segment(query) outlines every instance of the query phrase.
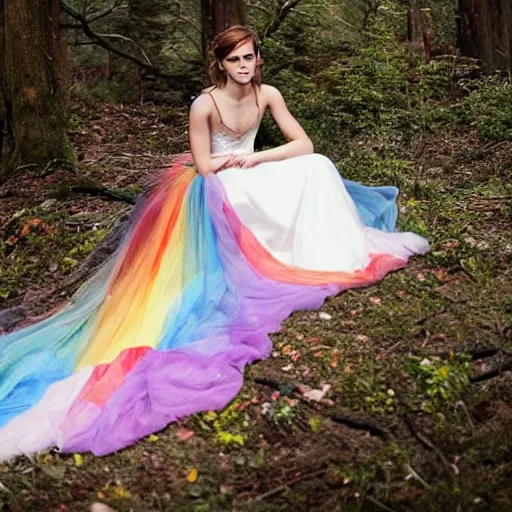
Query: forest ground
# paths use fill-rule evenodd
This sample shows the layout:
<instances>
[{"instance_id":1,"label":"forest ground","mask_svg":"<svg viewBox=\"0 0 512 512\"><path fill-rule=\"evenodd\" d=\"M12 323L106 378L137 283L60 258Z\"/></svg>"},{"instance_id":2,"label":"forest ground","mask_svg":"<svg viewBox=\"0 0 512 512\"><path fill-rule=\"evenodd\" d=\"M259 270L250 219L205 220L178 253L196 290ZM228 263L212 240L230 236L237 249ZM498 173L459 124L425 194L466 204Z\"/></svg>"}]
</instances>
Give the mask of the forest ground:
<instances>
[{"instance_id":1,"label":"forest ground","mask_svg":"<svg viewBox=\"0 0 512 512\"><path fill-rule=\"evenodd\" d=\"M194 415L115 454L103 457L46 452L32 459L20 457L0 466L0 509L12 511L80 511L100 500L119 511L286 511L353 511L357 510L432 511L512 511L512 462L512 380L510 374L512 351L512 197L503 184L511 178L512 142L482 142L468 127L446 136L427 136L410 146L410 158L415 179L400 197L401 229L424 229L433 240L433 251L427 256L414 258L407 268L366 289L350 291L328 300L320 310L295 312L273 336L273 356L246 369L243 391L226 410ZM172 154L186 149L186 110L146 107L75 104L72 134L80 159L78 171L27 169L0 187L0 221L2 244L0 295L3 308L29 304L31 317L61 305L68 291L50 295L47 290L58 289L121 216L130 211L130 199L172 161ZM91 195L91 185L125 193L121 196ZM318 391L304 395L304 385ZM89 194L74 187L88 185ZM489 377L481 382L473 382L478 375Z\"/></svg>"}]
</instances>

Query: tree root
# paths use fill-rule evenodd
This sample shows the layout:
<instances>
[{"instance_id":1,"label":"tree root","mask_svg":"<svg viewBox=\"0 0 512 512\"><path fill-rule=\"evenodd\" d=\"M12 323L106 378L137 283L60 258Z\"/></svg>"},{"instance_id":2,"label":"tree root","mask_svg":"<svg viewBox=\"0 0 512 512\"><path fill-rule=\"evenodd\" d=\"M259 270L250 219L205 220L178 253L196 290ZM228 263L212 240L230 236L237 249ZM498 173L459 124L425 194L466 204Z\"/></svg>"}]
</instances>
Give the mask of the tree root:
<instances>
[{"instance_id":1,"label":"tree root","mask_svg":"<svg viewBox=\"0 0 512 512\"><path fill-rule=\"evenodd\" d=\"M485 372L470 378L470 382L474 384L475 383L486 381L496 377L507 371L512 371L512 357L508 357L506 360L497 367L487 372Z\"/></svg>"},{"instance_id":2,"label":"tree root","mask_svg":"<svg viewBox=\"0 0 512 512\"><path fill-rule=\"evenodd\" d=\"M135 196L130 193L120 189L110 189L105 187L101 187L93 185L79 185L71 187L71 191L75 193L83 193L95 196L103 197L111 200L124 202L128 204L133 205L136 203Z\"/></svg>"},{"instance_id":3,"label":"tree root","mask_svg":"<svg viewBox=\"0 0 512 512\"><path fill-rule=\"evenodd\" d=\"M473 361L481 359L485 359L493 356L499 353L503 352L503 350L494 346L482 345L477 343L472 345L462 345L461 347L457 347L456 353L461 354L466 354L470 355ZM432 356L443 358L449 357L451 352L452 353L456 351L445 351L437 353L432 353Z\"/></svg>"}]
</instances>

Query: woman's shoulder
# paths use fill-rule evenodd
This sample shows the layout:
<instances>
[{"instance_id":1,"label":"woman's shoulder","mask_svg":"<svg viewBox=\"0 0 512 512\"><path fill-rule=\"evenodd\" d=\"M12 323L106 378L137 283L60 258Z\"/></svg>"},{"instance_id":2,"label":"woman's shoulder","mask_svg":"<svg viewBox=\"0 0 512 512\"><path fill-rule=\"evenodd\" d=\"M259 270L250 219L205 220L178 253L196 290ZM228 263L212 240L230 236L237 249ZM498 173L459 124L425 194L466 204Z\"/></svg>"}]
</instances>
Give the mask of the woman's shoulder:
<instances>
[{"instance_id":1,"label":"woman's shoulder","mask_svg":"<svg viewBox=\"0 0 512 512\"><path fill-rule=\"evenodd\" d=\"M262 84L260 87L260 94L269 105L276 101L282 101L283 97L280 91L276 87L266 84Z\"/></svg>"},{"instance_id":2,"label":"woman's shoulder","mask_svg":"<svg viewBox=\"0 0 512 512\"><path fill-rule=\"evenodd\" d=\"M216 85L212 85L207 87L203 89L202 88L200 95L205 93L209 93L218 87Z\"/></svg>"},{"instance_id":3,"label":"woman's shoulder","mask_svg":"<svg viewBox=\"0 0 512 512\"><path fill-rule=\"evenodd\" d=\"M193 100L190 109L190 115L199 118L209 118L213 111L212 101L208 94L202 92Z\"/></svg>"}]
</instances>

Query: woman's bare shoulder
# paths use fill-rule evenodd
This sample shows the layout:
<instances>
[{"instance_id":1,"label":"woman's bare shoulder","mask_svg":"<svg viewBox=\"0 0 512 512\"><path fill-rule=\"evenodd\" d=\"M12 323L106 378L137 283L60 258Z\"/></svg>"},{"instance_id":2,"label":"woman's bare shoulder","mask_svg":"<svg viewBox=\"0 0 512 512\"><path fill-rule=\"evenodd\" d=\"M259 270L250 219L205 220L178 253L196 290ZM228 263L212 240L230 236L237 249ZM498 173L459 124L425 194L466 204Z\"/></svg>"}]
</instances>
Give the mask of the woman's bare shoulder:
<instances>
[{"instance_id":1,"label":"woman's bare shoulder","mask_svg":"<svg viewBox=\"0 0 512 512\"><path fill-rule=\"evenodd\" d=\"M212 104L211 98L209 98L209 95L204 93L204 89L194 100L191 105L190 110L191 114L209 116L211 112Z\"/></svg>"},{"instance_id":2,"label":"woman's bare shoulder","mask_svg":"<svg viewBox=\"0 0 512 512\"><path fill-rule=\"evenodd\" d=\"M275 87L267 84L262 84L260 87L260 94L267 104L270 105L277 101L282 101L282 95L279 90Z\"/></svg>"}]
</instances>

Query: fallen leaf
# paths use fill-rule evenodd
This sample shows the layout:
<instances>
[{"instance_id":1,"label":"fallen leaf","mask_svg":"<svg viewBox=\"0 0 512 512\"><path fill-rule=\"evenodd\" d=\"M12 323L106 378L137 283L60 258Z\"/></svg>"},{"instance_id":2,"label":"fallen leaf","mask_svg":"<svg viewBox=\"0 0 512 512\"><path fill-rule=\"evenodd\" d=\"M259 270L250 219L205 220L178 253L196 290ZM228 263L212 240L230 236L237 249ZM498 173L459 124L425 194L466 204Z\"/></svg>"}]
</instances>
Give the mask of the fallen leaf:
<instances>
[{"instance_id":1,"label":"fallen leaf","mask_svg":"<svg viewBox=\"0 0 512 512\"><path fill-rule=\"evenodd\" d=\"M317 402L321 401L329 390L331 389L331 385L327 384L326 384L321 388L323 389L313 389L306 391L303 395L306 399Z\"/></svg>"},{"instance_id":2,"label":"fallen leaf","mask_svg":"<svg viewBox=\"0 0 512 512\"><path fill-rule=\"evenodd\" d=\"M76 467L81 467L84 463L82 455L78 453L74 453L73 456L74 462Z\"/></svg>"},{"instance_id":3,"label":"fallen leaf","mask_svg":"<svg viewBox=\"0 0 512 512\"><path fill-rule=\"evenodd\" d=\"M369 302L375 305L379 305L383 302L382 301L379 297L375 297L373 296L369 298Z\"/></svg>"},{"instance_id":4,"label":"fallen leaf","mask_svg":"<svg viewBox=\"0 0 512 512\"><path fill-rule=\"evenodd\" d=\"M334 349L331 354L331 358L330 363L329 363L332 368L337 368L338 366L340 354L338 349Z\"/></svg>"},{"instance_id":5,"label":"fallen leaf","mask_svg":"<svg viewBox=\"0 0 512 512\"><path fill-rule=\"evenodd\" d=\"M212 422L217 419L218 415L215 411L209 411L203 415L203 420L207 422Z\"/></svg>"},{"instance_id":6,"label":"fallen leaf","mask_svg":"<svg viewBox=\"0 0 512 512\"><path fill-rule=\"evenodd\" d=\"M319 312L318 316L319 316L320 319L325 320L331 320L333 316L325 312Z\"/></svg>"},{"instance_id":7,"label":"fallen leaf","mask_svg":"<svg viewBox=\"0 0 512 512\"><path fill-rule=\"evenodd\" d=\"M323 423L323 421L321 417L317 416L312 416L308 421L308 423L310 427L313 432L317 432L321 427Z\"/></svg>"},{"instance_id":8,"label":"fallen leaf","mask_svg":"<svg viewBox=\"0 0 512 512\"><path fill-rule=\"evenodd\" d=\"M155 442L159 440L159 437L156 435L152 434L146 439L150 442Z\"/></svg>"},{"instance_id":9,"label":"fallen leaf","mask_svg":"<svg viewBox=\"0 0 512 512\"><path fill-rule=\"evenodd\" d=\"M129 499L132 497L131 492L126 489L122 486L120 485L116 485L111 488L112 495L116 498L123 499Z\"/></svg>"},{"instance_id":10,"label":"fallen leaf","mask_svg":"<svg viewBox=\"0 0 512 512\"><path fill-rule=\"evenodd\" d=\"M292 361L297 361L301 356L301 354L297 349L290 354Z\"/></svg>"},{"instance_id":11,"label":"fallen leaf","mask_svg":"<svg viewBox=\"0 0 512 512\"><path fill-rule=\"evenodd\" d=\"M198 470L194 468L190 470L187 476L187 480L189 483L193 483L197 481L198 477Z\"/></svg>"}]
</instances>

